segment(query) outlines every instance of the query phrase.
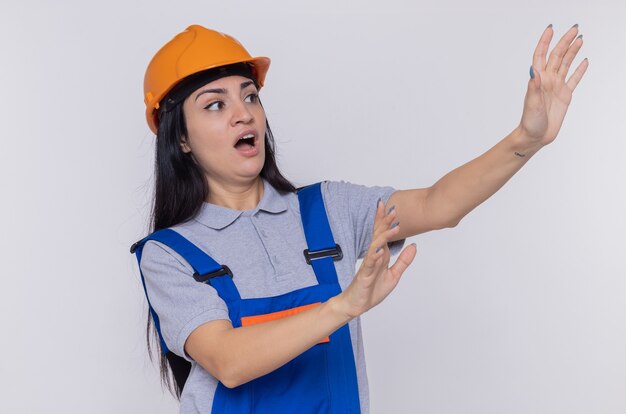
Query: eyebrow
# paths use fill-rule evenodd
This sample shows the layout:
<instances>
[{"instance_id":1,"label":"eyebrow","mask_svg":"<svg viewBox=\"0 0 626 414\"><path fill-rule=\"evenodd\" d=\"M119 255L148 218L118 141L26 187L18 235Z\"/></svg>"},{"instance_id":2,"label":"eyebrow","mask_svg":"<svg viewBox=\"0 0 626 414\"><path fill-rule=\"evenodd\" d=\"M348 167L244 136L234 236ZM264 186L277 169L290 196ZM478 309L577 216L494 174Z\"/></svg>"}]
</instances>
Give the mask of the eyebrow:
<instances>
[{"instance_id":1,"label":"eyebrow","mask_svg":"<svg viewBox=\"0 0 626 414\"><path fill-rule=\"evenodd\" d=\"M213 93L224 94L226 93L226 89L222 88L216 88L214 89L207 89L200 92L196 95L195 100L196 101L202 94L209 93ZM241 90L246 89L245 88L254 83L254 82L250 80L251 81L246 81L240 84L240 86Z\"/></svg>"}]
</instances>

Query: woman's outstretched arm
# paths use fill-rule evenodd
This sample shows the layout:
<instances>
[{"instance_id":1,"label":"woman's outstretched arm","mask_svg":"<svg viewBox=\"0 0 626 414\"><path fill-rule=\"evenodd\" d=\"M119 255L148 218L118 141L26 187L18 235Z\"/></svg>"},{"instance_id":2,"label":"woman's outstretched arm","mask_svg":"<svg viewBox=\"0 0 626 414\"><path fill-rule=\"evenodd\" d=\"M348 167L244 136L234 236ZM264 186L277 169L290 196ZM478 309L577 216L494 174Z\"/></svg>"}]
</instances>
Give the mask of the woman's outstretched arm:
<instances>
[{"instance_id":1,"label":"woman's outstretched arm","mask_svg":"<svg viewBox=\"0 0 626 414\"><path fill-rule=\"evenodd\" d=\"M583 60L566 81L568 71L583 43L582 35L578 36L578 24L569 29L552 51L546 63L546 57L553 34L552 24L545 29L534 52L522 117L520 123L511 133L482 155L450 172L429 188L397 191L389 198L389 204L396 206L398 218L403 225L400 233L396 234L396 240L428 231L457 225L462 218L501 188L536 152L553 141L557 136L572 98L572 94L588 67L588 59Z\"/></svg>"}]
</instances>

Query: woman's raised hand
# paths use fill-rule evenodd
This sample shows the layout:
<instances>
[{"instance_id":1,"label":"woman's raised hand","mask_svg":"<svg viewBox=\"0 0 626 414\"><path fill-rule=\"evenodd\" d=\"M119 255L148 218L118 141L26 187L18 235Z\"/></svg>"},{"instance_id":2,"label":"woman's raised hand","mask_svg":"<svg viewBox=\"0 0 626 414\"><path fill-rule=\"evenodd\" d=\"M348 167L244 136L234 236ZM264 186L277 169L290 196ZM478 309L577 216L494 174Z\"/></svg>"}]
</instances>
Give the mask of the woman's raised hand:
<instances>
[{"instance_id":1,"label":"woman's raised hand","mask_svg":"<svg viewBox=\"0 0 626 414\"><path fill-rule=\"evenodd\" d=\"M337 297L340 301L342 311L350 318L357 317L383 301L397 285L401 276L413 260L416 254L416 245L412 244L404 248L393 265L389 268L390 254L387 244L398 233L399 223L393 223L396 213L393 207L387 214L385 204L379 200L376 213L371 244L364 259L351 284Z\"/></svg>"},{"instance_id":2,"label":"woman's raised hand","mask_svg":"<svg viewBox=\"0 0 626 414\"><path fill-rule=\"evenodd\" d=\"M572 63L583 44L582 35L578 36L578 25L572 26L565 34L551 52L546 63L546 57L553 34L553 29L551 24L544 31L534 52L531 70L531 77L528 86L520 128L531 146L541 147L550 143L555 139L560 129L572 98L572 94L588 67L588 60L584 58L566 82L566 77Z\"/></svg>"}]
</instances>

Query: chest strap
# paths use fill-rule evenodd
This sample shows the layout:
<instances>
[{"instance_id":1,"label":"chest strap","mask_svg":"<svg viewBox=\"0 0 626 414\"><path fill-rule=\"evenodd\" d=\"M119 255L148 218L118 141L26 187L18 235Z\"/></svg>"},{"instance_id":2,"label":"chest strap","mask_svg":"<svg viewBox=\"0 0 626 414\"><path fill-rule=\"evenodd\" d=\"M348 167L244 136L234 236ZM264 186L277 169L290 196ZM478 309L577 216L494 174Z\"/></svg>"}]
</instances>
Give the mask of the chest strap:
<instances>
[{"instance_id":1,"label":"chest strap","mask_svg":"<svg viewBox=\"0 0 626 414\"><path fill-rule=\"evenodd\" d=\"M211 257L176 231L169 229L163 229L153 233L135 244L130 251L138 250L137 258L140 264L141 251L147 241L154 240L166 245L175 251L187 261L194 271L193 278L199 282L208 283L218 291L222 299L226 301L233 301L241 299L238 291L232 281L233 275L229 267L218 263ZM227 277L218 277L220 276L229 276Z\"/></svg>"},{"instance_id":2,"label":"chest strap","mask_svg":"<svg viewBox=\"0 0 626 414\"><path fill-rule=\"evenodd\" d=\"M329 222L321 191L321 183L317 183L302 188L298 190L298 197L300 206L301 218L306 241L308 248L303 251L304 256L307 263L312 266L315 273L320 284L328 284L337 283L337 276L335 267L333 261L341 260L344 257L340 246L335 243Z\"/></svg>"}]
</instances>

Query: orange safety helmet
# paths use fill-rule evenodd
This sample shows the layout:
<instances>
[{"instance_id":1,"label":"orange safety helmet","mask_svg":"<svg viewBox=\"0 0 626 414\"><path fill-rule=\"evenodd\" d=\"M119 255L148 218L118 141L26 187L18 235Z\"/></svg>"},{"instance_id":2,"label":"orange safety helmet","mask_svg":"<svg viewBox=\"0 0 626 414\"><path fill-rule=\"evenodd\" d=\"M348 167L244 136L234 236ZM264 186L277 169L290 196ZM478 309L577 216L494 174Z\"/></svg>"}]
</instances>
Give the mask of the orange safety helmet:
<instances>
[{"instance_id":1,"label":"orange safety helmet","mask_svg":"<svg viewBox=\"0 0 626 414\"><path fill-rule=\"evenodd\" d=\"M191 25L184 31L180 33L162 47L151 60L147 68L144 79L144 101L146 105L146 119L151 130L156 134L158 127L157 111L160 107L160 103L169 91L183 79L198 72L222 66L238 63L248 63L252 65L252 70L260 89L263 85L270 62L269 57L252 57L238 41L229 35L197 25Z\"/></svg>"}]
</instances>

